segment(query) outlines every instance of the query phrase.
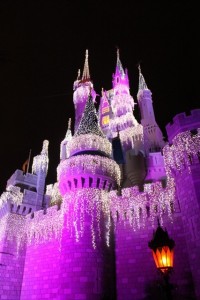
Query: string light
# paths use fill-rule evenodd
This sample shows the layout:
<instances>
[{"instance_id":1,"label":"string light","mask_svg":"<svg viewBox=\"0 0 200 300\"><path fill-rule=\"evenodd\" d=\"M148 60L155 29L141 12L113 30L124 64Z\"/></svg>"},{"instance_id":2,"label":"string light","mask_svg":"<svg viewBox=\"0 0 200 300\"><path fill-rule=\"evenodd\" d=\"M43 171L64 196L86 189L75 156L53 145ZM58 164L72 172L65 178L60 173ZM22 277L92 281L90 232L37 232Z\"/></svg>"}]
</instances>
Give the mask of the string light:
<instances>
[{"instance_id":1,"label":"string light","mask_svg":"<svg viewBox=\"0 0 200 300\"><path fill-rule=\"evenodd\" d=\"M66 148L67 148L67 153L68 151L70 157L72 155L75 153L80 152L86 150L98 150L105 153L105 154L110 156L112 152L112 148L111 144L107 139L100 136L98 136L94 134L86 134L82 135L75 137L69 141ZM87 144L86 142L87 140Z\"/></svg>"},{"instance_id":2,"label":"string light","mask_svg":"<svg viewBox=\"0 0 200 300\"><path fill-rule=\"evenodd\" d=\"M166 172L168 176L169 177L173 177L176 172L181 172L185 169L188 169L189 173L190 171L190 166L194 163L199 161L200 157L200 130L199 128L195 134L194 134L189 131L187 131L177 134L177 136L173 139L173 143L170 147L170 145L166 145L163 149L164 159L166 168Z\"/></svg>"},{"instance_id":3,"label":"string light","mask_svg":"<svg viewBox=\"0 0 200 300\"><path fill-rule=\"evenodd\" d=\"M63 161L62 160L57 169L58 182L62 181L63 180L69 176L74 176L84 174L99 174L101 175L110 177L114 179L117 183L119 186L121 176L120 169L117 163L111 159L106 157L89 155L84 154L84 155L75 156Z\"/></svg>"},{"instance_id":4,"label":"string light","mask_svg":"<svg viewBox=\"0 0 200 300\"><path fill-rule=\"evenodd\" d=\"M48 164L49 160L48 155L48 147L49 143L46 139L43 143L43 147L40 155L35 156L33 160L32 171L33 174L37 174L41 172L42 171L46 173L47 175L48 168Z\"/></svg>"},{"instance_id":5,"label":"string light","mask_svg":"<svg viewBox=\"0 0 200 300\"><path fill-rule=\"evenodd\" d=\"M20 187L15 186L11 185L9 185L6 189L6 191L2 193L1 197L0 198L0 208L6 203L9 201L10 202L14 204L20 205L22 202L23 197L23 193L20 192Z\"/></svg>"}]
</instances>

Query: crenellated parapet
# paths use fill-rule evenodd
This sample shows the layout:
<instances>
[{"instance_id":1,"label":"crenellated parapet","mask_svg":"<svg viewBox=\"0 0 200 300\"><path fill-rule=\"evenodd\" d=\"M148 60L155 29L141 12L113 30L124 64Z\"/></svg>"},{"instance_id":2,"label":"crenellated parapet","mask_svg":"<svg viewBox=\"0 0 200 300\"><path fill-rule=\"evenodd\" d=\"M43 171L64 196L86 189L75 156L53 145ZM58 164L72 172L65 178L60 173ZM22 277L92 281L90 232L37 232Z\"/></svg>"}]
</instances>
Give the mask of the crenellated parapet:
<instances>
[{"instance_id":1,"label":"crenellated parapet","mask_svg":"<svg viewBox=\"0 0 200 300\"><path fill-rule=\"evenodd\" d=\"M195 110L191 110L189 115L186 115L186 113L181 113L176 115L171 122L166 125L166 129L168 137L169 142L170 144L172 143L175 136L182 132L187 131L195 130L196 128L200 128L200 109L193 109Z\"/></svg>"},{"instance_id":2,"label":"crenellated parapet","mask_svg":"<svg viewBox=\"0 0 200 300\"><path fill-rule=\"evenodd\" d=\"M28 186L34 188L36 188L37 182L37 175L28 173L24 174L22 170L16 170L14 173L7 182L7 187L11 185L15 186L17 185L21 187L22 186Z\"/></svg>"},{"instance_id":3,"label":"crenellated parapet","mask_svg":"<svg viewBox=\"0 0 200 300\"><path fill-rule=\"evenodd\" d=\"M76 189L87 188L99 188L107 190L114 189L116 186L116 182L119 186L120 182L120 170L118 164L109 158L97 155L85 155L81 155L72 157L65 161L61 162L57 170L58 176L59 188L62 195L64 195L69 191Z\"/></svg>"},{"instance_id":4,"label":"crenellated parapet","mask_svg":"<svg viewBox=\"0 0 200 300\"><path fill-rule=\"evenodd\" d=\"M154 226L158 217L162 223L164 215L172 219L173 208L173 204L175 200L175 181L171 178L167 180L167 185L164 187L160 181L152 183L146 184L145 183L143 192L140 191L138 186L127 188L122 189L120 197L116 191L110 191L110 208L114 221L117 222L117 221L128 222L132 226L134 230L144 227L148 218L151 220L152 226Z\"/></svg>"}]
</instances>

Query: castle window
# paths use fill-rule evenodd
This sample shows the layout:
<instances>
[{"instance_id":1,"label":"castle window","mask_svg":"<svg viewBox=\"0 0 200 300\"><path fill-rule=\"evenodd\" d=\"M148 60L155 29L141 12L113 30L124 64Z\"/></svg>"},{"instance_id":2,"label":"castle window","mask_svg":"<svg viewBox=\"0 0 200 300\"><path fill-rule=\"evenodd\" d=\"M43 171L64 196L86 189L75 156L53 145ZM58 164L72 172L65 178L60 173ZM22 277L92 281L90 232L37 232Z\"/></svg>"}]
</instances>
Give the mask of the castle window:
<instances>
[{"instance_id":1,"label":"castle window","mask_svg":"<svg viewBox=\"0 0 200 300\"><path fill-rule=\"evenodd\" d=\"M105 180L103 185L103 189L105 189L107 181Z\"/></svg>"},{"instance_id":2,"label":"castle window","mask_svg":"<svg viewBox=\"0 0 200 300\"><path fill-rule=\"evenodd\" d=\"M98 178L97 181L97 188L99 188L100 180L100 178Z\"/></svg>"},{"instance_id":3,"label":"castle window","mask_svg":"<svg viewBox=\"0 0 200 300\"><path fill-rule=\"evenodd\" d=\"M71 181L68 181L68 184L70 190L71 188Z\"/></svg>"},{"instance_id":4,"label":"castle window","mask_svg":"<svg viewBox=\"0 0 200 300\"><path fill-rule=\"evenodd\" d=\"M83 188L85 184L85 179L82 177L81 178L81 182Z\"/></svg>"},{"instance_id":5,"label":"castle window","mask_svg":"<svg viewBox=\"0 0 200 300\"><path fill-rule=\"evenodd\" d=\"M74 178L74 185L76 189L77 187L77 180L78 179Z\"/></svg>"},{"instance_id":6,"label":"castle window","mask_svg":"<svg viewBox=\"0 0 200 300\"><path fill-rule=\"evenodd\" d=\"M90 176L89 179L89 187L92 187L93 180Z\"/></svg>"}]
</instances>

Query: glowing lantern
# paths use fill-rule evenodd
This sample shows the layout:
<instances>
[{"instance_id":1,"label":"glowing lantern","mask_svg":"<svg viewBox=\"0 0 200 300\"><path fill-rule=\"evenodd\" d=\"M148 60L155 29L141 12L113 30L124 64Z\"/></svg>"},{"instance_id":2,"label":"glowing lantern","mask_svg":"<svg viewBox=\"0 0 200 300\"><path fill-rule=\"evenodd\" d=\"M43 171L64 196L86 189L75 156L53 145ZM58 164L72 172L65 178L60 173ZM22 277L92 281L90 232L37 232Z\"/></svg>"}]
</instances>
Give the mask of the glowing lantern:
<instances>
[{"instance_id":1,"label":"glowing lantern","mask_svg":"<svg viewBox=\"0 0 200 300\"><path fill-rule=\"evenodd\" d=\"M165 231L161 228L160 224L158 224L158 228L154 234L153 238L148 244L149 248L153 249L152 250L153 256L157 269L161 271L164 275L168 275L171 271L173 267L173 261L174 253L173 249L175 245L175 244L174 240L169 238L167 231Z\"/></svg>"}]
</instances>

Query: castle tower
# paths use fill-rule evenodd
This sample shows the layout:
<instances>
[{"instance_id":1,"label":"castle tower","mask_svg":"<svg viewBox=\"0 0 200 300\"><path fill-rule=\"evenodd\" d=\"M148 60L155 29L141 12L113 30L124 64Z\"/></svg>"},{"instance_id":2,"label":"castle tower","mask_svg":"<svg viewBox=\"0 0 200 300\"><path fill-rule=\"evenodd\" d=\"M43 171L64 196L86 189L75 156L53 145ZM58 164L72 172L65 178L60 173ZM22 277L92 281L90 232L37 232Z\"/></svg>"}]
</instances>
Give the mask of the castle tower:
<instances>
[{"instance_id":1,"label":"castle tower","mask_svg":"<svg viewBox=\"0 0 200 300\"><path fill-rule=\"evenodd\" d=\"M137 96L141 115L141 124L143 125L144 129L144 136L145 150L147 153L150 152L155 152L161 150L164 145L163 136L161 131L156 122L154 112L152 98L152 94L150 90L148 88L142 73L141 74L141 69L139 65L139 85L138 92Z\"/></svg>"},{"instance_id":2,"label":"castle tower","mask_svg":"<svg viewBox=\"0 0 200 300\"><path fill-rule=\"evenodd\" d=\"M163 150L168 175L175 178L176 183L177 195L183 222L183 228L186 239L188 256L196 294L196 299L200 300L200 240L199 236L200 220L200 189L199 191L200 180L200 109L191 110L191 114L187 116L183 113L177 115L173 118L173 122L169 123L166 128L170 145L166 145Z\"/></svg>"},{"instance_id":3,"label":"castle tower","mask_svg":"<svg viewBox=\"0 0 200 300\"><path fill-rule=\"evenodd\" d=\"M80 70L78 71L78 75L77 79L74 83L74 90L73 99L75 107L75 131L76 131L78 127L83 114L86 102L90 93L93 95L94 101L95 99L96 94L93 88L93 84L91 80L90 75L88 57L88 50L86 50L84 67L83 70L82 78L80 78Z\"/></svg>"},{"instance_id":4,"label":"castle tower","mask_svg":"<svg viewBox=\"0 0 200 300\"><path fill-rule=\"evenodd\" d=\"M115 290L114 281L115 268L114 263L114 249L112 243L108 246L110 236L112 232L110 216L108 207L109 201L108 192L116 188L120 181L120 171L118 165L110 158L111 152L111 144L104 135L99 126L97 117L92 97L90 95L86 103L85 110L78 127L72 139L68 142L67 147L69 154L69 158L60 162L58 169L58 179L60 192L63 197L63 205L65 208L64 227L61 244L61 273L67 272L67 277L62 279L62 286L70 289L69 299L75 299L74 294L81 294L84 299L112 299ZM72 231L70 236L69 228Z\"/></svg>"},{"instance_id":5,"label":"castle tower","mask_svg":"<svg viewBox=\"0 0 200 300\"><path fill-rule=\"evenodd\" d=\"M100 99L99 112L99 117L100 125L102 129L102 130L107 137L108 139L112 139L112 134L110 131L109 125L110 121L110 116L111 112L110 105L107 94L107 93L102 87L102 94Z\"/></svg>"},{"instance_id":6,"label":"castle tower","mask_svg":"<svg viewBox=\"0 0 200 300\"><path fill-rule=\"evenodd\" d=\"M112 112L112 117L110 121L110 130L112 133L113 138L115 138L118 132L126 131L130 128L138 125L138 123L133 115L134 104L134 100L130 94L129 87L129 82L127 69L124 71L122 64L119 57L119 49L117 52L117 60L115 73L113 75L113 93L112 97L110 101ZM122 138L122 146L124 149L124 151L134 148L132 138L130 139ZM123 137L123 132L122 135Z\"/></svg>"},{"instance_id":7,"label":"castle tower","mask_svg":"<svg viewBox=\"0 0 200 300\"><path fill-rule=\"evenodd\" d=\"M26 251L25 236L26 220L25 216L37 210L40 210L48 206L49 197L44 194L45 180L48 167L48 141L44 141L41 154L34 157L33 164L33 174L28 173L24 174L22 170L16 170L15 172L7 182L7 187L5 192L1 195L0 200L0 265L4 267L0 271L1 282L0 287L0 295L8 299L12 298L18 300L20 298ZM8 284L13 288L7 289Z\"/></svg>"}]
</instances>

